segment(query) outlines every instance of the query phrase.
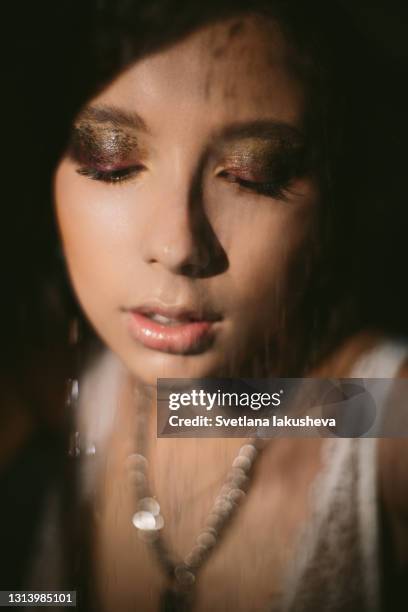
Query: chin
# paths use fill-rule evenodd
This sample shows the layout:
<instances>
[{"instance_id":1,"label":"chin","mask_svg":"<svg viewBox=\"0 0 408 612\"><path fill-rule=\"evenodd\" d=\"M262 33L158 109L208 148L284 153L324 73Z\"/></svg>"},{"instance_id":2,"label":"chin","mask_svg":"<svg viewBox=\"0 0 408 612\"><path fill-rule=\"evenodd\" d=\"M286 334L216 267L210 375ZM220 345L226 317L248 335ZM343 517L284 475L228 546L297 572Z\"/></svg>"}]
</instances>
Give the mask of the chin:
<instances>
[{"instance_id":1,"label":"chin","mask_svg":"<svg viewBox=\"0 0 408 612\"><path fill-rule=\"evenodd\" d=\"M225 367L220 356L216 354L212 349L199 354L191 355L179 355L144 349L143 354L137 350L137 354L127 355L125 360L125 364L136 380L144 385L151 386L156 386L157 378L201 378L222 376L222 372L225 371Z\"/></svg>"}]
</instances>

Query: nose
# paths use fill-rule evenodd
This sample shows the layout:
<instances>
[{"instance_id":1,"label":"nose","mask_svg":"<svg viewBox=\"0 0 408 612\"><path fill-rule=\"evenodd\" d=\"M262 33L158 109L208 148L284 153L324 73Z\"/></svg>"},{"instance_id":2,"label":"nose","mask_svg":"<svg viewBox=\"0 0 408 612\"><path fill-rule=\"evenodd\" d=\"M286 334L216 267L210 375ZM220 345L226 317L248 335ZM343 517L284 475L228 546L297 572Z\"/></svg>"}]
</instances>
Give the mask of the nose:
<instances>
[{"instance_id":1,"label":"nose","mask_svg":"<svg viewBox=\"0 0 408 612\"><path fill-rule=\"evenodd\" d=\"M171 190L167 189L165 193L156 195L156 200L152 208L154 212L151 217L143 239L144 245L144 260L151 265L160 265L173 273L189 276L204 276L209 267L211 246L208 239L209 232L205 230L209 223L205 216L199 197L199 189L189 188L187 186L173 185Z\"/></svg>"}]
</instances>

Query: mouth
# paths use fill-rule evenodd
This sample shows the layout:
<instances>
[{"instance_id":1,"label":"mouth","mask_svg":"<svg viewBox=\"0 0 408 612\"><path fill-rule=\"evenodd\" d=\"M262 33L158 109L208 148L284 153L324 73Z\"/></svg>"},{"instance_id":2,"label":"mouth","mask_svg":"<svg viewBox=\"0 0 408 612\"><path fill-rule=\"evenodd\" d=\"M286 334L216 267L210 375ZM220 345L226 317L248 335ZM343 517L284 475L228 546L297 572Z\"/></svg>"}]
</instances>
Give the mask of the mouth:
<instances>
[{"instance_id":1,"label":"mouth","mask_svg":"<svg viewBox=\"0 0 408 612\"><path fill-rule=\"evenodd\" d=\"M154 350L172 354L198 354L208 349L214 341L217 328L217 322L221 321L221 316L213 311L193 309L184 307L176 307L160 304L152 304L124 310L127 315L128 327L131 336L147 348Z\"/></svg>"}]
</instances>

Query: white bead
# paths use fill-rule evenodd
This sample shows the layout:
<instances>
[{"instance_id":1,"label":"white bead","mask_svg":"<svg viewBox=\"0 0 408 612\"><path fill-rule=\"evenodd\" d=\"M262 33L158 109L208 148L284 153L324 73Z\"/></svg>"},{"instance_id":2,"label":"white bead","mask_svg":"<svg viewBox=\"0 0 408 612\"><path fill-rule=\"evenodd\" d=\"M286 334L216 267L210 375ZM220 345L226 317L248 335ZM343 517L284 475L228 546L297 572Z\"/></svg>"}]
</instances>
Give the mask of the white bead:
<instances>
[{"instance_id":1,"label":"white bead","mask_svg":"<svg viewBox=\"0 0 408 612\"><path fill-rule=\"evenodd\" d=\"M214 547L216 543L216 538L212 533L204 532L198 536L197 539L197 544L201 545L208 549Z\"/></svg>"},{"instance_id":2,"label":"white bead","mask_svg":"<svg viewBox=\"0 0 408 612\"><path fill-rule=\"evenodd\" d=\"M213 510L214 511L218 514L225 517L231 511L233 507L233 503L228 499L225 498L222 500L217 501L214 505Z\"/></svg>"},{"instance_id":3,"label":"white bead","mask_svg":"<svg viewBox=\"0 0 408 612\"><path fill-rule=\"evenodd\" d=\"M133 453L128 456L125 462L125 466L130 469L136 469L145 471L147 469L148 463L147 459L142 455L135 453Z\"/></svg>"},{"instance_id":4,"label":"white bead","mask_svg":"<svg viewBox=\"0 0 408 612\"><path fill-rule=\"evenodd\" d=\"M248 477L245 474L242 469L238 468L233 468L230 473L229 477L232 488L243 488L247 486L249 481Z\"/></svg>"},{"instance_id":5,"label":"white bead","mask_svg":"<svg viewBox=\"0 0 408 612\"><path fill-rule=\"evenodd\" d=\"M175 574L176 578L179 583L187 586L188 585L192 585L195 581L195 576L189 569L184 566L178 566L175 570Z\"/></svg>"},{"instance_id":6,"label":"white bead","mask_svg":"<svg viewBox=\"0 0 408 612\"><path fill-rule=\"evenodd\" d=\"M229 498L234 502L237 503L241 501L246 495L245 492L238 488L234 488L233 490L232 488L229 494Z\"/></svg>"},{"instance_id":7,"label":"white bead","mask_svg":"<svg viewBox=\"0 0 408 612\"><path fill-rule=\"evenodd\" d=\"M138 502L137 507L139 511L145 511L150 513L154 516L155 516L159 515L160 511L160 506L158 502L153 498L151 497L144 497Z\"/></svg>"},{"instance_id":8,"label":"white bead","mask_svg":"<svg viewBox=\"0 0 408 612\"><path fill-rule=\"evenodd\" d=\"M139 511L134 514L132 518L132 522L136 528L143 530L156 530L156 520L154 516L149 512L143 511Z\"/></svg>"},{"instance_id":9,"label":"white bead","mask_svg":"<svg viewBox=\"0 0 408 612\"><path fill-rule=\"evenodd\" d=\"M231 490L231 486L228 484L224 484L221 489L218 497L224 497L228 496Z\"/></svg>"},{"instance_id":10,"label":"white bead","mask_svg":"<svg viewBox=\"0 0 408 612\"><path fill-rule=\"evenodd\" d=\"M146 478L144 474L138 471L130 471L128 475L128 481L136 485L142 486L146 485Z\"/></svg>"},{"instance_id":11,"label":"white bead","mask_svg":"<svg viewBox=\"0 0 408 612\"><path fill-rule=\"evenodd\" d=\"M210 514L207 519L207 526L216 530L216 531L222 526L224 519L224 517L219 514L214 510L210 513Z\"/></svg>"},{"instance_id":12,"label":"white bead","mask_svg":"<svg viewBox=\"0 0 408 612\"><path fill-rule=\"evenodd\" d=\"M205 530L206 533L210 533L211 534L215 537L217 537L218 534L216 529L212 527L206 527Z\"/></svg>"},{"instance_id":13,"label":"white bead","mask_svg":"<svg viewBox=\"0 0 408 612\"><path fill-rule=\"evenodd\" d=\"M250 459L246 456L239 456L237 457L236 457L232 464L232 467L241 469L246 472L248 472L251 467L252 463Z\"/></svg>"},{"instance_id":14,"label":"white bead","mask_svg":"<svg viewBox=\"0 0 408 612\"><path fill-rule=\"evenodd\" d=\"M188 567L194 568L198 566L200 562L199 556L191 552L185 557L184 562Z\"/></svg>"},{"instance_id":15,"label":"white bead","mask_svg":"<svg viewBox=\"0 0 408 612\"><path fill-rule=\"evenodd\" d=\"M239 456L243 456L247 457L252 461L254 460L258 452L254 445L252 444L246 444L241 447L239 451Z\"/></svg>"}]
</instances>

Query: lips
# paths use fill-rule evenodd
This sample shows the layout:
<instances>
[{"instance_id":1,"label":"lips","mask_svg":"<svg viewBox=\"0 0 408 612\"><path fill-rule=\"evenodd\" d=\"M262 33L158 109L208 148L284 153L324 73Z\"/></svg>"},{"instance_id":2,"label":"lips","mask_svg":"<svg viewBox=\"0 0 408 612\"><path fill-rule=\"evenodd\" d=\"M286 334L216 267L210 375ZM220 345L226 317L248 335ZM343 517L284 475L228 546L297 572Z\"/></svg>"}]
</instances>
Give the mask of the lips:
<instances>
[{"instance_id":1,"label":"lips","mask_svg":"<svg viewBox=\"0 0 408 612\"><path fill-rule=\"evenodd\" d=\"M174 354L197 354L210 347L216 331L217 323L221 318L217 313L207 310L201 310L182 307L176 307L154 304L148 304L126 310L129 330L133 338L140 342L146 347L151 349Z\"/></svg>"}]
</instances>

